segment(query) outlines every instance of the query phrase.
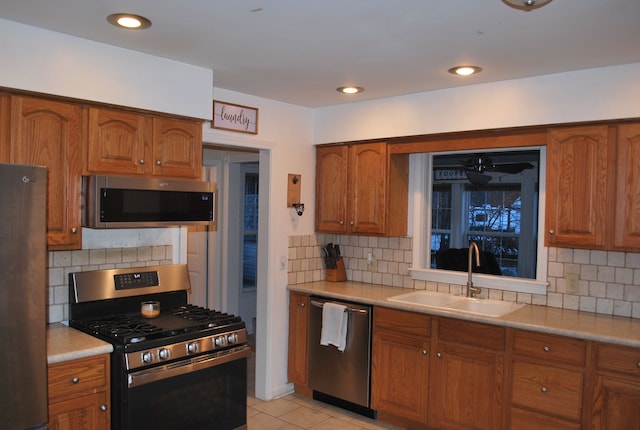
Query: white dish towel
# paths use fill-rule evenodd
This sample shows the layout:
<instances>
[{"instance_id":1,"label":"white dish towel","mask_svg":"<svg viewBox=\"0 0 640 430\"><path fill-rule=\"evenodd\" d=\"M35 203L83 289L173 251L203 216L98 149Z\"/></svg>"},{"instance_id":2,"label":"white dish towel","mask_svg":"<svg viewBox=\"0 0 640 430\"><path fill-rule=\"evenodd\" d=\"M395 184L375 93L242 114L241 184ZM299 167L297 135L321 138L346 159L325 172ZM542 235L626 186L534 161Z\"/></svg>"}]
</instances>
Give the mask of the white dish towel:
<instances>
[{"instance_id":1,"label":"white dish towel","mask_svg":"<svg viewBox=\"0 0 640 430\"><path fill-rule=\"evenodd\" d=\"M344 351L346 344L347 324L348 320L347 307L339 304L328 302L323 303L322 316L322 323L320 345L327 346L330 344L336 346L339 351Z\"/></svg>"}]
</instances>

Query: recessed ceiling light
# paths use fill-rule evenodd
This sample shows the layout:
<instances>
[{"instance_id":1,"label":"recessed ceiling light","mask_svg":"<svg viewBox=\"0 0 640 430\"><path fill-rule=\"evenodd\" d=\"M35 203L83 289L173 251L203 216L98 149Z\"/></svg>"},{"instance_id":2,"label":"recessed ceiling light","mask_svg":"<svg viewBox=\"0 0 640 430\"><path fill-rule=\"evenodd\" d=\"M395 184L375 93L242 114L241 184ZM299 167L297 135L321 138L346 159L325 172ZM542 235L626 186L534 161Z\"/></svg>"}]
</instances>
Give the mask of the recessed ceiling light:
<instances>
[{"instance_id":1,"label":"recessed ceiling light","mask_svg":"<svg viewBox=\"0 0 640 430\"><path fill-rule=\"evenodd\" d=\"M341 87L337 88L337 91L346 94L356 94L364 92L364 88L355 86L343 86L345 87Z\"/></svg>"},{"instance_id":2,"label":"recessed ceiling light","mask_svg":"<svg viewBox=\"0 0 640 430\"><path fill-rule=\"evenodd\" d=\"M552 0L501 0L506 4L511 7L515 9L526 11L530 11L544 6Z\"/></svg>"},{"instance_id":3,"label":"recessed ceiling light","mask_svg":"<svg viewBox=\"0 0 640 430\"><path fill-rule=\"evenodd\" d=\"M470 75L479 73L482 69L480 67L474 66L458 66L452 68L448 70L449 73L462 76L468 76Z\"/></svg>"},{"instance_id":4,"label":"recessed ceiling light","mask_svg":"<svg viewBox=\"0 0 640 430\"><path fill-rule=\"evenodd\" d=\"M132 14L120 13L108 15L107 21L115 26L122 28L128 29L139 30L149 28L151 25L151 21L143 16Z\"/></svg>"}]
</instances>

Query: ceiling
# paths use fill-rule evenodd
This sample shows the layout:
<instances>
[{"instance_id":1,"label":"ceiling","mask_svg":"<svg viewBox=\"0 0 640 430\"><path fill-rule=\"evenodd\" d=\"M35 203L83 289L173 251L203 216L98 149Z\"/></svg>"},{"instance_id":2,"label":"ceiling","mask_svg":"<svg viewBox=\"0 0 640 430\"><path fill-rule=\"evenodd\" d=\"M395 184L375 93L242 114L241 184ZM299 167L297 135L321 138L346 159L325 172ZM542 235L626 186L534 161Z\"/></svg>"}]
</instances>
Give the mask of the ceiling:
<instances>
[{"instance_id":1,"label":"ceiling","mask_svg":"<svg viewBox=\"0 0 640 430\"><path fill-rule=\"evenodd\" d=\"M319 107L461 86L606 66L640 62L640 0L555 0L540 9L527 12L512 9L499 0L99 0L1 0L0 17L14 21L167 58L213 70L215 87L308 107ZM121 30L109 24L105 17L116 12L134 13L150 18L152 27L143 31ZM463 63L483 67L481 74L469 77L457 77L446 72L450 68ZM335 88L345 85L365 87L365 93L350 96L338 93Z\"/></svg>"}]
</instances>

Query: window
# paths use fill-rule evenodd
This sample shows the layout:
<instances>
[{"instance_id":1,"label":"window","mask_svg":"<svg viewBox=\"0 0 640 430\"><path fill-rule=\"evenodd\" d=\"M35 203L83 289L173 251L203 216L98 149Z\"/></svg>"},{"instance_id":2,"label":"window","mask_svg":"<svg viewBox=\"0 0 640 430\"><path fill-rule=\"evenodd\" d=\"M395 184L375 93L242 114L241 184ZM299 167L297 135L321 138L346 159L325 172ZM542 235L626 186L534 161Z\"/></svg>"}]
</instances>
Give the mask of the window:
<instances>
[{"instance_id":1,"label":"window","mask_svg":"<svg viewBox=\"0 0 640 430\"><path fill-rule=\"evenodd\" d=\"M544 208L540 198L544 195L545 147L494 151L479 153L457 152L412 155L411 165L414 191L413 202L415 219L413 223L414 251L412 275L415 279L464 284L466 275L452 270L467 271L466 252L464 260L452 265L446 260L463 253L443 251L467 249L471 241L476 242L486 257L493 263L484 265L495 267L491 271L479 270L495 276L474 276L474 283L494 288L543 294L546 286L546 250L537 231L541 224L540 215Z\"/></svg>"},{"instance_id":2,"label":"window","mask_svg":"<svg viewBox=\"0 0 640 430\"><path fill-rule=\"evenodd\" d=\"M259 177L258 173L247 171L247 168L255 170L254 165L247 165L245 169L243 178L244 184L243 215L242 229L243 233L242 272L242 287L244 291L256 288L257 262L257 245L258 223L258 197Z\"/></svg>"}]
</instances>

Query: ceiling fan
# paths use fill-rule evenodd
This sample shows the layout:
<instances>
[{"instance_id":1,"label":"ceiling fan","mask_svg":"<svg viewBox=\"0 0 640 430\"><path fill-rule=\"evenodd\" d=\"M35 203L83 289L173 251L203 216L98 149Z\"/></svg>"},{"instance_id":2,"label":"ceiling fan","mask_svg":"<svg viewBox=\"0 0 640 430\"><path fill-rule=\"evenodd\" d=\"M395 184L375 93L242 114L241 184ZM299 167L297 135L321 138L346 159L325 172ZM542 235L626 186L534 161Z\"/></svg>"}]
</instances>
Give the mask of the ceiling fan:
<instances>
[{"instance_id":1,"label":"ceiling fan","mask_svg":"<svg viewBox=\"0 0 640 430\"><path fill-rule=\"evenodd\" d=\"M463 167L470 182L475 185L484 185L492 180L492 176L485 173L490 171L509 174L516 174L521 172L526 169L534 168L534 165L528 162L493 163L492 159L482 154L477 154L473 157L466 160L460 160Z\"/></svg>"}]
</instances>

